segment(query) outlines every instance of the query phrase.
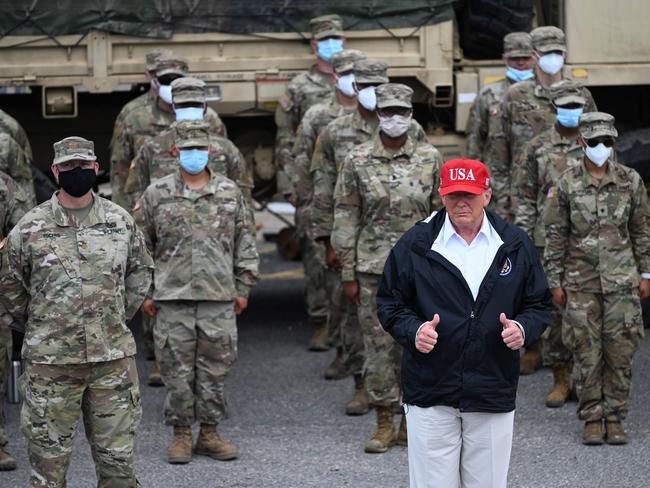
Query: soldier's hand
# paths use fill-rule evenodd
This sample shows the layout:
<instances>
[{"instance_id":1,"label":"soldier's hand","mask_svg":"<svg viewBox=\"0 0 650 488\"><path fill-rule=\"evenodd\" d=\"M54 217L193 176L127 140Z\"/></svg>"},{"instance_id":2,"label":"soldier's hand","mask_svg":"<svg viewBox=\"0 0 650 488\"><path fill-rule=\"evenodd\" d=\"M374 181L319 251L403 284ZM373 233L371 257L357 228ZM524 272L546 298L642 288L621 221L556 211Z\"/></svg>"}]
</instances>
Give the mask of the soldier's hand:
<instances>
[{"instance_id":1,"label":"soldier's hand","mask_svg":"<svg viewBox=\"0 0 650 488\"><path fill-rule=\"evenodd\" d=\"M431 352L437 343L438 335L436 328L440 321L439 313L434 315L431 321L425 322L416 335L415 346L418 351L425 354Z\"/></svg>"},{"instance_id":2,"label":"soldier's hand","mask_svg":"<svg viewBox=\"0 0 650 488\"><path fill-rule=\"evenodd\" d=\"M234 299L234 303L235 315L239 315L247 308L248 304L248 299L244 297L237 297Z\"/></svg>"},{"instance_id":3,"label":"soldier's hand","mask_svg":"<svg viewBox=\"0 0 650 488\"><path fill-rule=\"evenodd\" d=\"M522 331L518 325L514 321L507 318L505 313L501 313L499 318L503 327L502 336L503 340L507 347L513 350L519 350L524 344L524 339Z\"/></svg>"},{"instance_id":4,"label":"soldier's hand","mask_svg":"<svg viewBox=\"0 0 650 488\"><path fill-rule=\"evenodd\" d=\"M557 305L561 306L565 306L567 300L565 291L561 288L554 288L552 289L551 289L553 300Z\"/></svg>"},{"instance_id":5,"label":"soldier's hand","mask_svg":"<svg viewBox=\"0 0 650 488\"><path fill-rule=\"evenodd\" d=\"M343 289L346 296L350 302L356 305L360 304L359 290L359 286L357 280L351 281L343 282Z\"/></svg>"},{"instance_id":6,"label":"soldier's hand","mask_svg":"<svg viewBox=\"0 0 650 488\"><path fill-rule=\"evenodd\" d=\"M154 300L150 298L146 298L143 303L142 307L144 312L149 316L151 317L155 317L157 312L155 305L155 301Z\"/></svg>"},{"instance_id":7,"label":"soldier's hand","mask_svg":"<svg viewBox=\"0 0 650 488\"><path fill-rule=\"evenodd\" d=\"M334 269L339 272L342 266L332 246L328 242L326 249L326 263L330 268Z\"/></svg>"},{"instance_id":8,"label":"soldier's hand","mask_svg":"<svg viewBox=\"0 0 650 488\"><path fill-rule=\"evenodd\" d=\"M650 280L646 279L642 279L640 280L639 289L640 299L643 300L649 297L650 297Z\"/></svg>"}]
</instances>

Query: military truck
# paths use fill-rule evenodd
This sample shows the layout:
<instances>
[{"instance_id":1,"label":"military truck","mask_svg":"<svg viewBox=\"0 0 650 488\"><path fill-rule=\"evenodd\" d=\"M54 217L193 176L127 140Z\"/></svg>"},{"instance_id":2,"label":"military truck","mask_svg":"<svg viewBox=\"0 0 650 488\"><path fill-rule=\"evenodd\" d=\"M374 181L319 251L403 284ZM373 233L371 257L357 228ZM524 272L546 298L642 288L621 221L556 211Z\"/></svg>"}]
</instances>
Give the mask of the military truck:
<instances>
[{"instance_id":1,"label":"military truck","mask_svg":"<svg viewBox=\"0 0 650 488\"><path fill-rule=\"evenodd\" d=\"M109 140L115 116L124 103L148 89L144 75L144 54L154 47L168 47L188 57L191 73L210 85L212 105L225 120L231 137L255 165L256 182L268 188L273 176L274 110L288 80L315 61L309 43L308 18L327 13L338 13L345 19L347 47L360 49L389 63L391 78L415 88L416 117L425 126L433 143L448 157L463 154L463 131L471 104L481 87L502 77L501 39L508 32L552 23L566 30L569 51L564 73L590 86L600 109L615 114L623 134L621 144L629 161L646 176L645 127L649 127L650 37L642 23L650 15L650 3L642 0L607 1L603 0L430 0L353 2L292 0L187 2L168 0L129 0L86 2L33 0L3 1L0 22L0 107L16 117L26 129L34 148L35 164L46 171L51 159L51 143L73 133L94 139L101 164L107 169Z\"/></svg>"}]
</instances>

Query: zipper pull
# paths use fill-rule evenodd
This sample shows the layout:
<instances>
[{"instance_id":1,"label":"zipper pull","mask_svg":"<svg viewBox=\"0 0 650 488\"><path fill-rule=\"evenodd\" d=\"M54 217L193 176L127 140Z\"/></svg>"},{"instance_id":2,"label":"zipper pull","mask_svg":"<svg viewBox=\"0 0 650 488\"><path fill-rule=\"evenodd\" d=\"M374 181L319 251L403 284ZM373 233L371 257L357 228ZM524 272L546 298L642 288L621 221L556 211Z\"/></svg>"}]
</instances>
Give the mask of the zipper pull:
<instances>
[{"instance_id":1,"label":"zipper pull","mask_svg":"<svg viewBox=\"0 0 650 488\"><path fill-rule=\"evenodd\" d=\"M470 316L471 319L474 319L475 318L475 314L473 310L472 309Z\"/></svg>"}]
</instances>

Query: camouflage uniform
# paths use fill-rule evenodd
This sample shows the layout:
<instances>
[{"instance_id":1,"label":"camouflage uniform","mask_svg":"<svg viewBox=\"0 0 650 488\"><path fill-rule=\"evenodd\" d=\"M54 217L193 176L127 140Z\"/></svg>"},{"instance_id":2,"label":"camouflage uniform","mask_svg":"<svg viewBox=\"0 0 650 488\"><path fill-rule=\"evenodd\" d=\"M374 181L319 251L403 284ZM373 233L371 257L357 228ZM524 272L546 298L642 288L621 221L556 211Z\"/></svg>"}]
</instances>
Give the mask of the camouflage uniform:
<instances>
[{"instance_id":1,"label":"camouflage uniform","mask_svg":"<svg viewBox=\"0 0 650 488\"><path fill-rule=\"evenodd\" d=\"M246 297L258 278L258 255L244 198L234 182L212 171L210 181L201 189L190 189L184 183L180 171L153 182L144 192L136 217L143 230L156 265L153 297L158 308L154 332L157 357L160 363L163 380L168 389L164 407L165 424L187 426L196 420L206 424L219 424L225 413L224 380L235 360L237 335L233 301L234 297Z\"/></svg>"},{"instance_id":2,"label":"camouflage uniform","mask_svg":"<svg viewBox=\"0 0 650 488\"><path fill-rule=\"evenodd\" d=\"M20 146L18 142L8 133L0 132L0 170L10 176L26 195L31 206L36 205L35 191L33 181L33 177L30 163L30 159Z\"/></svg>"},{"instance_id":3,"label":"camouflage uniform","mask_svg":"<svg viewBox=\"0 0 650 488\"><path fill-rule=\"evenodd\" d=\"M33 160L33 156L32 149L25 131L18 121L2 110L0 110L0 132L7 133L17 142L19 146L24 152L29 160Z\"/></svg>"},{"instance_id":4,"label":"camouflage uniform","mask_svg":"<svg viewBox=\"0 0 650 488\"><path fill-rule=\"evenodd\" d=\"M334 98L334 81L331 74L322 72L318 69L317 65L313 65L308 71L298 74L289 81L285 93L280 97L275 114L275 121L277 128L275 144L275 161L277 172L278 190L285 194L291 193L290 177L287 168L291 163L293 149L297 130L303 117L310 107L319 103L325 103ZM330 36L343 37L342 19L337 15L329 15L315 18L310 20L312 35L315 40Z\"/></svg>"},{"instance_id":5,"label":"camouflage uniform","mask_svg":"<svg viewBox=\"0 0 650 488\"><path fill-rule=\"evenodd\" d=\"M111 145L111 178L112 200L126 209L131 210L134 203L125 191L125 186L129 167L137 152L147 139L153 137L169 127L176 120L173 110L168 111L160 107L158 97L156 102L137 106L125 114L120 126L116 125ZM156 76L163 76L171 73L184 75L187 71L187 62L178 56L166 57L162 55L155 70ZM214 133L223 137L227 136L225 126L215 111L208 106L204 119L211 126Z\"/></svg>"},{"instance_id":6,"label":"camouflage uniform","mask_svg":"<svg viewBox=\"0 0 650 488\"><path fill-rule=\"evenodd\" d=\"M3 264L0 279L0 299L14 319L13 326L26 332L21 355L27 363L20 382L24 399L21 413L21 428L27 439L32 472L30 486L47 488L66 486L66 474L80 412L82 412L100 487L135 487L137 483L133 462L133 440L141 415L140 398L134 357L136 344L126 324L138 309L150 285L152 262L141 233L128 213L113 203L93 194L93 203L86 218L81 223L59 203L57 193L51 199L28 212L11 231L2 256ZM68 138L55 144L55 164L67 161L66 157L75 154L74 159L79 159L78 149L88 150L92 155L92 142L77 138Z\"/></svg>"},{"instance_id":7,"label":"camouflage uniform","mask_svg":"<svg viewBox=\"0 0 650 488\"><path fill-rule=\"evenodd\" d=\"M540 256L544 256L545 232L543 221L543 214L549 190L553 187L565 169L582 165L584 154L577 140L578 134L571 138L563 137L556 127L559 121L555 125L537 135L526 145L522 158L522 163L513 174L513 181L519 190L518 206L515 210L515 223L527 233L538 249ZM555 366L561 363L567 363L571 358L571 354L562 341L561 325L562 321L561 311L555 306L544 345L546 361ZM572 103L577 103L584 106L586 100L581 96L582 85L572 80L563 80L548 87L552 103L560 106Z\"/></svg>"},{"instance_id":8,"label":"camouflage uniform","mask_svg":"<svg viewBox=\"0 0 650 488\"><path fill-rule=\"evenodd\" d=\"M11 178L4 173L0 172L0 242L2 242L12 228L16 225L19 220L30 208L27 197ZM8 362L11 358L12 346L10 326L12 321L11 316L7 313L2 304L0 304L0 449L8 443L5 432L4 397L6 389L7 368Z\"/></svg>"},{"instance_id":9,"label":"camouflage uniform","mask_svg":"<svg viewBox=\"0 0 650 488\"><path fill-rule=\"evenodd\" d=\"M443 161L440 153L430 144L418 141L409 134L401 150L392 153L383 146L379 130L369 141L354 148L346 158L337 182L334 196L335 214L331 238L333 246L342 264L342 282L358 280L360 289L359 321L363 332L365 352L364 372L371 405L386 407L399 401L398 371L401 354L399 347L381 327L376 314L376 291L388 253L400 237L418 221L427 217L441 206L438 192L439 182L439 169ZM386 84L376 88L378 108L410 104L412 90L404 85Z\"/></svg>"},{"instance_id":10,"label":"camouflage uniform","mask_svg":"<svg viewBox=\"0 0 650 488\"><path fill-rule=\"evenodd\" d=\"M644 336L638 290L641 275L650 272L650 210L642 180L635 171L617 163L610 157L605 175L600 181L588 173L585 163L568 169L548 192L544 218L546 229L545 265L550 288L564 288L568 297L562 334L565 343L573 352L579 400L578 415L584 421L617 421L626 417L631 381L631 367L633 354ZM616 137L613 116L601 113L588 113L580 117L580 134L586 139L602 136Z\"/></svg>"},{"instance_id":11,"label":"camouflage uniform","mask_svg":"<svg viewBox=\"0 0 650 488\"><path fill-rule=\"evenodd\" d=\"M469 158L484 161L490 161L490 153L493 139L499 134L500 107L504 94L514 82L507 77L503 79L486 85L478 94L471 107L466 128L466 134L467 154ZM530 34L522 32L514 32L504 36L504 54L508 57L530 57L533 53Z\"/></svg>"},{"instance_id":12,"label":"camouflage uniform","mask_svg":"<svg viewBox=\"0 0 650 488\"><path fill-rule=\"evenodd\" d=\"M492 177L495 207L500 214L514 214L516 206L517 189L512 180L513 169L522 163L523 152L528 142L536 135L552 127L555 120L555 113L549 98L549 90L534 79L516 83L509 88L502 101L501 110L500 132L494 141L489 163ZM560 29L553 27L540 27L531 33L535 50L541 52L558 49L566 50L564 33ZM588 89L583 86L581 95L586 99L585 112L596 111L596 106L592 96Z\"/></svg>"}]
</instances>

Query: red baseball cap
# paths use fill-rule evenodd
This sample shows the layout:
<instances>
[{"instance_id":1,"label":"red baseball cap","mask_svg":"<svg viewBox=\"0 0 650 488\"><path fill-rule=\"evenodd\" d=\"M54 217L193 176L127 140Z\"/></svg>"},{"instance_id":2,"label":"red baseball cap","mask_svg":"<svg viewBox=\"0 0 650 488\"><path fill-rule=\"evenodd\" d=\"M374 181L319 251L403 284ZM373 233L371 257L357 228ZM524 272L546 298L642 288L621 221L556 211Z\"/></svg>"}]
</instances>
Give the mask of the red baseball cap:
<instances>
[{"instance_id":1,"label":"red baseball cap","mask_svg":"<svg viewBox=\"0 0 650 488\"><path fill-rule=\"evenodd\" d=\"M453 159L444 163L441 169L441 173L440 195L444 196L450 193L457 192L465 192L479 195L489 188L490 182L489 172L485 164L477 160L463 159Z\"/></svg>"}]
</instances>

